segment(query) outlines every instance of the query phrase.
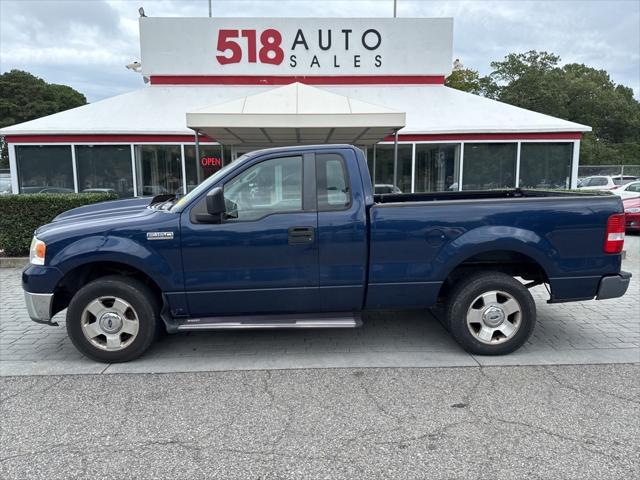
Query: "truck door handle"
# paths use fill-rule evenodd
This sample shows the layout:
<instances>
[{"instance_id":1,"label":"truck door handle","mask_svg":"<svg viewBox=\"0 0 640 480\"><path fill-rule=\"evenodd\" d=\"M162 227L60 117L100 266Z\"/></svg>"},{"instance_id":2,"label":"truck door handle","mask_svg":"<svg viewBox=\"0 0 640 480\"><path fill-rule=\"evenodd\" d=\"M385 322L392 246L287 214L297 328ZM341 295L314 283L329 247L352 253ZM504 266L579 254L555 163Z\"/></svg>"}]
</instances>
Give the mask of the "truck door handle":
<instances>
[{"instance_id":1,"label":"truck door handle","mask_svg":"<svg viewBox=\"0 0 640 480\"><path fill-rule=\"evenodd\" d=\"M289 245L309 244L314 242L314 227L290 227L288 230L288 241Z\"/></svg>"}]
</instances>

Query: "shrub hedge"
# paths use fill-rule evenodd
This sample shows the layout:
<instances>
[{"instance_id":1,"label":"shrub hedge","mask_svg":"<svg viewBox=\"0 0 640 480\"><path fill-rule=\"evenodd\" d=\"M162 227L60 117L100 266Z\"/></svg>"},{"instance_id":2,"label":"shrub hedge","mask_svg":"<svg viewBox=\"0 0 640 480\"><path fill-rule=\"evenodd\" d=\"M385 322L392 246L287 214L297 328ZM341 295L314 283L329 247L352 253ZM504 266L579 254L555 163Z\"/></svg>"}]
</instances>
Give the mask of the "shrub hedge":
<instances>
[{"instance_id":1,"label":"shrub hedge","mask_svg":"<svg viewBox=\"0 0 640 480\"><path fill-rule=\"evenodd\" d=\"M94 193L62 194L44 193L40 194L0 195L0 250L4 250L5 256L24 256L28 255L30 243L34 232L39 226L49 223L55 217L65 211L85 205L104 201L116 199L117 195L110 193Z\"/></svg>"}]
</instances>

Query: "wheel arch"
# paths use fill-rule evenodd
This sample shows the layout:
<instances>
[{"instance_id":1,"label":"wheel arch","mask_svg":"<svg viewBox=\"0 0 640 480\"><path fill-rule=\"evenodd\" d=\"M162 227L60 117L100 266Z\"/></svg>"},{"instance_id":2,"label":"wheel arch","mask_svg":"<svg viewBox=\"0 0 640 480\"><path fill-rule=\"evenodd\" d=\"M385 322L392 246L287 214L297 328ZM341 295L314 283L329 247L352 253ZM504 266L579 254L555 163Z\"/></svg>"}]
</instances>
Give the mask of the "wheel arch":
<instances>
[{"instance_id":1,"label":"wheel arch","mask_svg":"<svg viewBox=\"0 0 640 480\"><path fill-rule=\"evenodd\" d=\"M445 282L451 277L452 273L469 264L491 264L499 270L501 264L512 266L521 262L528 265L535 264L543 272L546 279L553 277L554 261L557 251L547 239L530 230L517 227L494 225L489 225L475 228L466 232L454 239L441 250L434 260L435 277Z\"/></svg>"},{"instance_id":2,"label":"wheel arch","mask_svg":"<svg viewBox=\"0 0 640 480\"><path fill-rule=\"evenodd\" d=\"M96 261L89 261L78 264L66 271L66 272L56 286L54 292L52 315L67 307L71 299L80 288L92 281L102 277L115 275L137 279L149 287L161 308L164 302L161 287L152 277L149 273L144 271L137 267L125 262L110 260L98 260Z\"/></svg>"}]
</instances>

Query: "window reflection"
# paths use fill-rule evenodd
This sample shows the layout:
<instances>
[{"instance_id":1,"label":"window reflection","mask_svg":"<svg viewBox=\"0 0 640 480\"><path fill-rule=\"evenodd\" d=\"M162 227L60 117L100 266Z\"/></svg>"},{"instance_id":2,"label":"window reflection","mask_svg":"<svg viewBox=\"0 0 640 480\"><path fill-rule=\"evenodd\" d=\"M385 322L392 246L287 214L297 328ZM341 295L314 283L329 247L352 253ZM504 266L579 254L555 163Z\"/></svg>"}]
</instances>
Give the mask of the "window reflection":
<instances>
[{"instance_id":1,"label":"window reflection","mask_svg":"<svg viewBox=\"0 0 640 480\"><path fill-rule=\"evenodd\" d=\"M181 193L182 187L181 148L177 145L137 145L135 148L135 160L136 166L137 188L139 196L153 196L161 194L172 194Z\"/></svg>"},{"instance_id":2,"label":"window reflection","mask_svg":"<svg viewBox=\"0 0 640 480\"><path fill-rule=\"evenodd\" d=\"M524 188L539 188L566 189L570 187L571 170L573 151L573 143L522 143L520 161L520 180L519 187Z\"/></svg>"},{"instance_id":3,"label":"window reflection","mask_svg":"<svg viewBox=\"0 0 640 480\"><path fill-rule=\"evenodd\" d=\"M131 156L131 149L129 145L75 145L78 186L80 192L114 192L120 197L133 197L133 186Z\"/></svg>"},{"instance_id":4,"label":"window reflection","mask_svg":"<svg viewBox=\"0 0 640 480\"><path fill-rule=\"evenodd\" d=\"M411 187L412 144L398 144L398 151L397 182L395 186L393 181L394 165L394 144L385 144L383 145L376 145L375 158L375 181L376 193L411 193ZM388 192L381 190L393 190ZM401 192L396 192L398 188Z\"/></svg>"},{"instance_id":5,"label":"window reflection","mask_svg":"<svg viewBox=\"0 0 640 480\"><path fill-rule=\"evenodd\" d=\"M227 214L229 218L244 221L255 220L273 213L298 211L302 210L302 156L293 156L266 160L249 168L224 185L224 194L227 205Z\"/></svg>"},{"instance_id":6,"label":"window reflection","mask_svg":"<svg viewBox=\"0 0 640 480\"><path fill-rule=\"evenodd\" d=\"M517 143L465 143L463 171L463 190L480 190L510 188L515 188L515 178L517 147Z\"/></svg>"},{"instance_id":7,"label":"window reflection","mask_svg":"<svg viewBox=\"0 0 640 480\"><path fill-rule=\"evenodd\" d=\"M71 146L67 145L63 146L56 145L52 146L15 146L20 193L74 193L74 185Z\"/></svg>"},{"instance_id":8,"label":"window reflection","mask_svg":"<svg viewBox=\"0 0 640 480\"><path fill-rule=\"evenodd\" d=\"M222 145L200 145L199 150L200 158L196 158L196 154L195 145L185 145L185 161L187 185L188 193L204 180L221 169L225 165L229 162L230 154L229 150L223 150Z\"/></svg>"},{"instance_id":9,"label":"window reflection","mask_svg":"<svg viewBox=\"0 0 640 480\"><path fill-rule=\"evenodd\" d=\"M459 163L460 148L459 144L416 144L416 155L415 192L437 192L451 190L458 190L459 167Z\"/></svg>"}]
</instances>

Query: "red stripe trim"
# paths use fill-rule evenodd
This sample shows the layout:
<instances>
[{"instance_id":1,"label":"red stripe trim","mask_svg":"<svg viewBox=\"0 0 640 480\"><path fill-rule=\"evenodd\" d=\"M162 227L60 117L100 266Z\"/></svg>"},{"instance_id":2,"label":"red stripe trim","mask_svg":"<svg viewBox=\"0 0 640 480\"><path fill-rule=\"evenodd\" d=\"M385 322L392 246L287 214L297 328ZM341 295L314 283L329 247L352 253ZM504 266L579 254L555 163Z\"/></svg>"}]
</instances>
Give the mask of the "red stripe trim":
<instances>
[{"instance_id":1,"label":"red stripe trim","mask_svg":"<svg viewBox=\"0 0 640 480\"><path fill-rule=\"evenodd\" d=\"M107 134L85 135L78 134L76 135L58 134L60 135L10 135L5 137L6 143L86 143L90 142L101 143L108 143L121 142L125 143L148 142L176 142L181 143L186 142L190 143L194 142L194 135L146 135L124 134L119 135ZM200 137L201 141L211 142L215 140L202 135Z\"/></svg>"},{"instance_id":2,"label":"red stripe trim","mask_svg":"<svg viewBox=\"0 0 640 480\"><path fill-rule=\"evenodd\" d=\"M164 142L191 143L195 140L193 135L146 135L124 134L117 135L107 134L88 135L74 134L59 134L55 135L9 135L5 137L6 143L111 143L120 142L124 143L151 142ZM457 134L453 133L445 134L421 134L399 135L399 141L459 141L482 140L580 140L582 135L580 132L541 132L539 133L489 133ZM211 138L201 135L201 141L212 142ZM394 141L393 136L388 136L383 141Z\"/></svg>"},{"instance_id":3,"label":"red stripe trim","mask_svg":"<svg viewBox=\"0 0 640 480\"><path fill-rule=\"evenodd\" d=\"M204 75L200 76L182 75L178 76L172 75L151 75L150 84L161 85L285 85L295 82L299 82L311 85L358 85L381 84L444 84L445 77L441 75L392 75L332 76L298 76L294 75L288 76L264 75Z\"/></svg>"},{"instance_id":4,"label":"red stripe trim","mask_svg":"<svg viewBox=\"0 0 640 480\"><path fill-rule=\"evenodd\" d=\"M447 134L409 134L405 135L399 134L398 141L456 141L479 140L580 140L582 135L580 132L537 132L535 133L484 133L462 134L451 133ZM394 141L394 136L387 136L383 141Z\"/></svg>"}]
</instances>

